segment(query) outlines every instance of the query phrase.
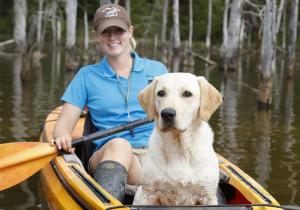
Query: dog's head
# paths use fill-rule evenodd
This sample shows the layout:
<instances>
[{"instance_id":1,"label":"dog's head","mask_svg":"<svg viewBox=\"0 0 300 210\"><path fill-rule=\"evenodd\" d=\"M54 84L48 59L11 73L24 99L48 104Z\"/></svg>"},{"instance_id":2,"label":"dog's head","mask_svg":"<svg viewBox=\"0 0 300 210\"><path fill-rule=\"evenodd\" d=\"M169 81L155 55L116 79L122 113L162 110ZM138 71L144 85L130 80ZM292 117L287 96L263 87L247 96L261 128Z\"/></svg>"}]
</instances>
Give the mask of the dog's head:
<instances>
[{"instance_id":1,"label":"dog's head","mask_svg":"<svg viewBox=\"0 0 300 210\"><path fill-rule=\"evenodd\" d=\"M183 132L189 127L194 120L199 119L207 122L211 116L221 103L222 101L222 96L219 91L206 81L205 77L198 77L189 73L170 73L155 78L150 84L141 91L138 97L142 107L147 113L150 119L155 119L160 130L164 132L173 129Z\"/></svg>"}]
</instances>

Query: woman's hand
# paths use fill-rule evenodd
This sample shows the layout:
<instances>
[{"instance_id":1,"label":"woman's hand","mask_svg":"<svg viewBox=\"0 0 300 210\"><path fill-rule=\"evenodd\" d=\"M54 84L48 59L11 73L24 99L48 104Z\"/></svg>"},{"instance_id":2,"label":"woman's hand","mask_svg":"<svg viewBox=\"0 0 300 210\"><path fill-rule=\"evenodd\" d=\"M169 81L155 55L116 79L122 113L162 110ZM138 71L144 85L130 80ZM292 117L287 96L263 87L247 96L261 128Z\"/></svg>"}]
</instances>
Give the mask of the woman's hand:
<instances>
[{"instance_id":1,"label":"woman's hand","mask_svg":"<svg viewBox=\"0 0 300 210\"><path fill-rule=\"evenodd\" d=\"M54 145L54 143L59 150L61 150L62 149L67 152L74 153L75 149L76 148L72 148L72 139L70 135L63 135L65 136L61 136L51 140L50 143L52 145Z\"/></svg>"},{"instance_id":2,"label":"woman's hand","mask_svg":"<svg viewBox=\"0 0 300 210\"><path fill-rule=\"evenodd\" d=\"M73 105L68 103L64 103L62 111L56 123L53 135L53 139L49 141L51 145L57 144L56 145L59 150L63 149L64 151L74 153L75 149L76 148L72 148L72 140L71 133L72 133L79 118L81 113L81 109Z\"/></svg>"}]
</instances>

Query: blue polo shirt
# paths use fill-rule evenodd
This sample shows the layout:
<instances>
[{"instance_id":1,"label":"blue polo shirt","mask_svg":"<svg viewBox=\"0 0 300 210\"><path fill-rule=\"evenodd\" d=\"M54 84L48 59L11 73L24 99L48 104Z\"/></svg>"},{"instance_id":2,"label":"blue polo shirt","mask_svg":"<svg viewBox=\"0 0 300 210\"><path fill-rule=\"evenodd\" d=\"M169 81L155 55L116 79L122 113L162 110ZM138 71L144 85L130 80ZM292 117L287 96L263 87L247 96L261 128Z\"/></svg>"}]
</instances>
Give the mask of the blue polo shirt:
<instances>
[{"instance_id":1,"label":"blue polo shirt","mask_svg":"<svg viewBox=\"0 0 300 210\"><path fill-rule=\"evenodd\" d=\"M104 130L127 123L128 119L127 108L125 102L124 95L127 91L128 79L123 77L119 76L119 81L116 74L108 62L105 56L99 63L82 67L71 81L61 99L61 100L83 109L86 105L91 114L93 124L95 125L98 130ZM130 78L130 92L128 100L131 121L147 117L147 115L143 110L140 105L137 97L139 92L148 84L152 81L154 77L168 72L166 67L160 62L139 57L134 51L131 56L134 57L134 66ZM133 128L134 132L133 136L129 131L126 131L94 141L97 150L98 149L109 140L118 137L126 139L130 142L133 147L138 148L148 146L148 140L153 128L153 123Z\"/></svg>"}]
</instances>

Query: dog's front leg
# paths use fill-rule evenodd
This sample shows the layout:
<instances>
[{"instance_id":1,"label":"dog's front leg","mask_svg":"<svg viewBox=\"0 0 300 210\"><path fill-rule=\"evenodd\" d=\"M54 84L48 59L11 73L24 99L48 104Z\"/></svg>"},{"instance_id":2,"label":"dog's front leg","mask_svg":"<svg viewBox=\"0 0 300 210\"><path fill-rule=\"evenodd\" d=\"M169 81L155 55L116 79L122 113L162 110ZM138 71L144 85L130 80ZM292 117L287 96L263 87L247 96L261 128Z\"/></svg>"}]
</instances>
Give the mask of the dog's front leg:
<instances>
[{"instance_id":1,"label":"dog's front leg","mask_svg":"<svg viewBox=\"0 0 300 210\"><path fill-rule=\"evenodd\" d=\"M146 189L142 186L139 186L136 193L134 198L133 205L159 205L159 200L157 196L148 189Z\"/></svg>"},{"instance_id":2,"label":"dog's front leg","mask_svg":"<svg viewBox=\"0 0 300 210\"><path fill-rule=\"evenodd\" d=\"M211 196L213 197L209 198L209 205L218 205L218 200L216 196Z\"/></svg>"}]
</instances>

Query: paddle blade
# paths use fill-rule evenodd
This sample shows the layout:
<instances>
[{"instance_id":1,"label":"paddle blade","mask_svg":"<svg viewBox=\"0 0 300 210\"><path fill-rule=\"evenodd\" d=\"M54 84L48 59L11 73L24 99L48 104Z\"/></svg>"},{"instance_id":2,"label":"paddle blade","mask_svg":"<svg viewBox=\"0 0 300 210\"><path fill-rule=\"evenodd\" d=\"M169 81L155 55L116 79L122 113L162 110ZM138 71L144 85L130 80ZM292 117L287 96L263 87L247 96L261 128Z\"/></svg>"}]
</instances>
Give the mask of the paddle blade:
<instances>
[{"instance_id":1,"label":"paddle blade","mask_svg":"<svg viewBox=\"0 0 300 210\"><path fill-rule=\"evenodd\" d=\"M13 142L15 143L0 144L0 191L6 189L15 185L23 181L41 169L44 165L48 163L57 156L57 151L55 146L51 146L47 143L33 142Z\"/></svg>"}]
</instances>

